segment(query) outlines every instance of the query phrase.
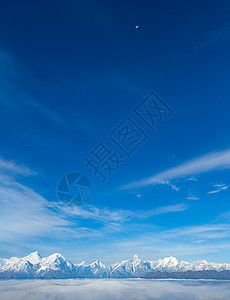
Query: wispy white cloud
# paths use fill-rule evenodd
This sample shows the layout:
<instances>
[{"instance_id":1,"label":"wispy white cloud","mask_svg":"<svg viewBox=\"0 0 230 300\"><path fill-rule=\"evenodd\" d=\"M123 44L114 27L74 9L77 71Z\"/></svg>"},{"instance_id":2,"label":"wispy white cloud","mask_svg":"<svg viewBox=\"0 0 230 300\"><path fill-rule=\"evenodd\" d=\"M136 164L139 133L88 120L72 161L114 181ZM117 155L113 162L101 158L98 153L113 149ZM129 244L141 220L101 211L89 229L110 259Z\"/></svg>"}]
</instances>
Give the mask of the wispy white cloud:
<instances>
[{"instance_id":1,"label":"wispy white cloud","mask_svg":"<svg viewBox=\"0 0 230 300\"><path fill-rule=\"evenodd\" d=\"M186 199L191 200L199 200L200 198L193 195L194 194L189 194L186 198Z\"/></svg>"},{"instance_id":2,"label":"wispy white cloud","mask_svg":"<svg viewBox=\"0 0 230 300\"><path fill-rule=\"evenodd\" d=\"M18 165L15 161L11 160L11 161L3 159L5 158L0 157L0 172L11 172L15 174L26 175L34 175L37 173L26 166L24 165Z\"/></svg>"},{"instance_id":3,"label":"wispy white cloud","mask_svg":"<svg viewBox=\"0 0 230 300\"><path fill-rule=\"evenodd\" d=\"M138 192L130 192L131 195L133 195L138 198L143 198L144 196L142 193Z\"/></svg>"},{"instance_id":4,"label":"wispy white cloud","mask_svg":"<svg viewBox=\"0 0 230 300\"><path fill-rule=\"evenodd\" d=\"M19 183L14 174L22 176L34 174L34 172L28 168L22 165L18 165L12 161L9 162L3 159L0 159L0 204L1 208L0 213L0 240L3 242L15 243L15 241L21 241L28 238L42 237L51 235L54 236L59 233L63 234L70 223L60 216L53 213L49 208L49 202L44 198L29 187Z\"/></svg>"},{"instance_id":5,"label":"wispy white cloud","mask_svg":"<svg viewBox=\"0 0 230 300\"><path fill-rule=\"evenodd\" d=\"M78 207L56 206L68 215L73 215L85 219L91 219L106 223L110 223L114 222L117 223L121 223L128 222L134 219L143 219L152 217L158 215L169 213L179 212L187 210L189 206L183 203L169 206L158 207L154 209L145 211L138 211L118 209L105 208L101 208L94 206L90 205L82 207Z\"/></svg>"},{"instance_id":6,"label":"wispy white cloud","mask_svg":"<svg viewBox=\"0 0 230 300\"><path fill-rule=\"evenodd\" d=\"M192 176L192 177L185 179L188 181L195 181L195 182L199 180L197 178Z\"/></svg>"},{"instance_id":7,"label":"wispy white cloud","mask_svg":"<svg viewBox=\"0 0 230 300\"><path fill-rule=\"evenodd\" d=\"M171 184L171 188L176 191L179 191L180 189L181 188L175 185L176 184Z\"/></svg>"},{"instance_id":8,"label":"wispy white cloud","mask_svg":"<svg viewBox=\"0 0 230 300\"><path fill-rule=\"evenodd\" d=\"M139 212L136 216L140 218L143 217L145 218L168 213L179 212L187 210L189 207L190 206L183 204L185 203L180 203L182 204L179 204L168 206L159 207L155 209L147 211L141 213Z\"/></svg>"},{"instance_id":9,"label":"wispy white cloud","mask_svg":"<svg viewBox=\"0 0 230 300\"><path fill-rule=\"evenodd\" d=\"M208 192L207 194L215 194L228 189L228 186L225 184L215 184L214 183L213 188L216 188L213 190Z\"/></svg>"},{"instance_id":10,"label":"wispy white cloud","mask_svg":"<svg viewBox=\"0 0 230 300\"><path fill-rule=\"evenodd\" d=\"M157 183L157 184L166 185L170 188L175 191L179 191L181 188L178 186L172 183L168 180L162 179L163 180L159 180Z\"/></svg>"},{"instance_id":11,"label":"wispy white cloud","mask_svg":"<svg viewBox=\"0 0 230 300\"><path fill-rule=\"evenodd\" d=\"M68 215L73 216L79 217L83 219L90 219L95 220L106 223L115 222L121 223L127 221L130 217L132 215L132 211L130 210L115 209L105 208L101 208L91 205L84 206L80 207L71 207L63 205L59 205L55 206L60 210Z\"/></svg>"},{"instance_id":12,"label":"wispy white cloud","mask_svg":"<svg viewBox=\"0 0 230 300\"><path fill-rule=\"evenodd\" d=\"M131 183L126 185L121 188L126 189L151 185L158 184L162 184L162 182L178 178L185 178L188 176L192 176L207 172L210 172L215 170L228 169L230 168L230 149L226 150L204 155L192 160L186 162L176 167L168 169L153 176L148 178Z\"/></svg>"},{"instance_id":13,"label":"wispy white cloud","mask_svg":"<svg viewBox=\"0 0 230 300\"><path fill-rule=\"evenodd\" d=\"M166 238L172 238L174 239L180 237L186 237L191 240L202 239L219 239L223 238L228 237L230 236L230 231L229 233L230 225L228 224L216 224L212 225L208 224L204 224L206 225L192 226L182 227L170 230L166 230L162 235Z\"/></svg>"}]
</instances>

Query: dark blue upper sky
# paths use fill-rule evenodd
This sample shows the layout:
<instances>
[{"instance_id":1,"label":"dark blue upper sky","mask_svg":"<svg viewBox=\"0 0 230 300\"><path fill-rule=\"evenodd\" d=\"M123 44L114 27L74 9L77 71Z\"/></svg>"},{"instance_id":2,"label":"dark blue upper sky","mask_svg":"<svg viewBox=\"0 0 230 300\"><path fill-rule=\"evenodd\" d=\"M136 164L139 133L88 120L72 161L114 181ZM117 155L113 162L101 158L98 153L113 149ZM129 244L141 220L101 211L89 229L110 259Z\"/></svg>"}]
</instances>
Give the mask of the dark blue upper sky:
<instances>
[{"instance_id":1,"label":"dark blue upper sky","mask_svg":"<svg viewBox=\"0 0 230 300\"><path fill-rule=\"evenodd\" d=\"M230 61L230 1L88 1L49 1L2 1L0 12L0 88L1 162L3 222L8 214L13 218L1 238L3 245L0 256L21 255L37 249L43 254L58 251L75 260L103 258L105 262L128 257L136 252L144 258L158 258L165 255L172 255L189 260L202 258L219 261L230 261L228 252L229 232L228 218L229 202L229 157ZM93 193L89 202L78 211L58 210L50 205L57 200L56 187L60 178L69 172L81 172L87 175L93 186ZM126 161L103 185L99 176L93 175L92 169L86 167L84 158L102 139ZM108 135L127 115L131 116L150 138L137 149L129 159L109 141ZM132 110L153 89L174 111L173 116L157 123L157 132L153 133L135 115ZM44 227L33 224L31 220L36 213ZM40 204L38 213L30 207L41 200L48 202ZM12 179L12 185L6 186L6 177ZM152 176L153 183L149 184L144 180ZM18 196L18 182L22 190ZM24 205L26 209L21 211L19 207ZM21 198L26 204L19 204ZM10 195L14 195L10 205ZM35 193L34 198L28 192ZM146 217L137 217L143 213ZM123 187L132 182L137 183Z\"/></svg>"}]
</instances>

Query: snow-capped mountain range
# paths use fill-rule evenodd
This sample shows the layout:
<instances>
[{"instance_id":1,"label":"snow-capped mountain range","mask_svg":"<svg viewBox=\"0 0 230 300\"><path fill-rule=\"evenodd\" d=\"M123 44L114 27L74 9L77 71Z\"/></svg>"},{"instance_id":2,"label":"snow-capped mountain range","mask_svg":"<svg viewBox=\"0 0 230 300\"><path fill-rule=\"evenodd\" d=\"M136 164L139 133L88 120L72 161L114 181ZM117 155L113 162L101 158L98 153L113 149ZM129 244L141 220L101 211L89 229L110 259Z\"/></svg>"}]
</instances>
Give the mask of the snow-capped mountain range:
<instances>
[{"instance_id":1,"label":"snow-capped mountain range","mask_svg":"<svg viewBox=\"0 0 230 300\"><path fill-rule=\"evenodd\" d=\"M136 254L132 259L119 262L106 266L98 260L90 264L83 262L79 264L74 264L65 259L65 257L58 253L53 254L47 257L41 257L37 251L25 257L21 258L13 257L9 259L0 259L0 279L29 279L36 278L40 279L69 278L127 278L142 277L147 274L158 273L163 273L167 274L172 272L187 273L188 271L197 272L203 271L218 272L228 272L230 277L230 264L211 263L204 260L199 260L192 263L184 261L179 262L175 257L168 257L154 261L141 261Z\"/></svg>"}]
</instances>

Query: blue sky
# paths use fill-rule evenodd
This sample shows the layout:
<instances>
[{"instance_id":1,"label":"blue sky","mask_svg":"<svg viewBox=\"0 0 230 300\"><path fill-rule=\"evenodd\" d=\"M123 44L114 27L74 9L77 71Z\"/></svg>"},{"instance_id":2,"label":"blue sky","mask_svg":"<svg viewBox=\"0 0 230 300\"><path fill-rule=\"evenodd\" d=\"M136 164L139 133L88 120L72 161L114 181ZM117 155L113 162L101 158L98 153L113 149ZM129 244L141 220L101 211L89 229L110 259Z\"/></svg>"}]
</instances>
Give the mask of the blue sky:
<instances>
[{"instance_id":1,"label":"blue sky","mask_svg":"<svg viewBox=\"0 0 230 300\"><path fill-rule=\"evenodd\" d=\"M58 251L74 262L100 260L107 263L137 255L144 259L156 259L172 255L185 260L205 259L220 262L230 262L229 250L230 226L229 189L230 185L229 172L230 167L229 116L230 103L229 72L230 24L229 15L230 3L226 1L136 1L70 1L30 1L3 1L0 13L0 108L1 138L0 165L1 194L0 227L0 257L23 256L37 249L44 256ZM92 184L93 192L87 205L72 208L59 205L56 190L59 179L71 172L80 172L86 175ZM130 117L149 137L129 158L111 142L108 135L126 116ZM104 184L85 163L84 158L102 140L124 161ZM175 113L169 118L165 112L162 121L157 120L155 133L135 115L133 110L151 91L155 91Z\"/></svg>"}]
</instances>

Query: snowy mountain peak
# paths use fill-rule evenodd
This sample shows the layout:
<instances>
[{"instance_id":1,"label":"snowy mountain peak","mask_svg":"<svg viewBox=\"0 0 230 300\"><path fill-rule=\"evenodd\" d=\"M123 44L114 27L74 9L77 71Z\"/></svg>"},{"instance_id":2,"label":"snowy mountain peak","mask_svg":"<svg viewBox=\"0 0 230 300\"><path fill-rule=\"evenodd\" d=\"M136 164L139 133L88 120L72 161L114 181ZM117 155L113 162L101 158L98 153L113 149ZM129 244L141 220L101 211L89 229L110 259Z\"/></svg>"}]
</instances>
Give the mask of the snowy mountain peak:
<instances>
[{"instance_id":1,"label":"snowy mountain peak","mask_svg":"<svg viewBox=\"0 0 230 300\"><path fill-rule=\"evenodd\" d=\"M60 258L63 260L66 260L64 256L63 256L59 253L55 253L51 255L46 258L50 261L54 261Z\"/></svg>"},{"instance_id":2,"label":"snowy mountain peak","mask_svg":"<svg viewBox=\"0 0 230 300\"><path fill-rule=\"evenodd\" d=\"M162 261L163 264L167 264L176 265L178 264L178 260L174 257L165 257Z\"/></svg>"},{"instance_id":3,"label":"snowy mountain peak","mask_svg":"<svg viewBox=\"0 0 230 300\"><path fill-rule=\"evenodd\" d=\"M82 263L77 264L77 266L87 266L87 263L84 261L80 262Z\"/></svg>"},{"instance_id":4,"label":"snowy mountain peak","mask_svg":"<svg viewBox=\"0 0 230 300\"><path fill-rule=\"evenodd\" d=\"M132 259L133 261L137 261L140 260L138 256L139 255L134 255Z\"/></svg>"},{"instance_id":5,"label":"snowy mountain peak","mask_svg":"<svg viewBox=\"0 0 230 300\"><path fill-rule=\"evenodd\" d=\"M41 261L42 257L39 255L38 251L34 251L36 252L33 252L27 256L22 258L24 260L26 260L33 264L37 264Z\"/></svg>"},{"instance_id":6,"label":"snowy mountain peak","mask_svg":"<svg viewBox=\"0 0 230 300\"><path fill-rule=\"evenodd\" d=\"M93 268L106 268L104 264L103 264L98 260L89 265Z\"/></svg>"}]
</instances>

